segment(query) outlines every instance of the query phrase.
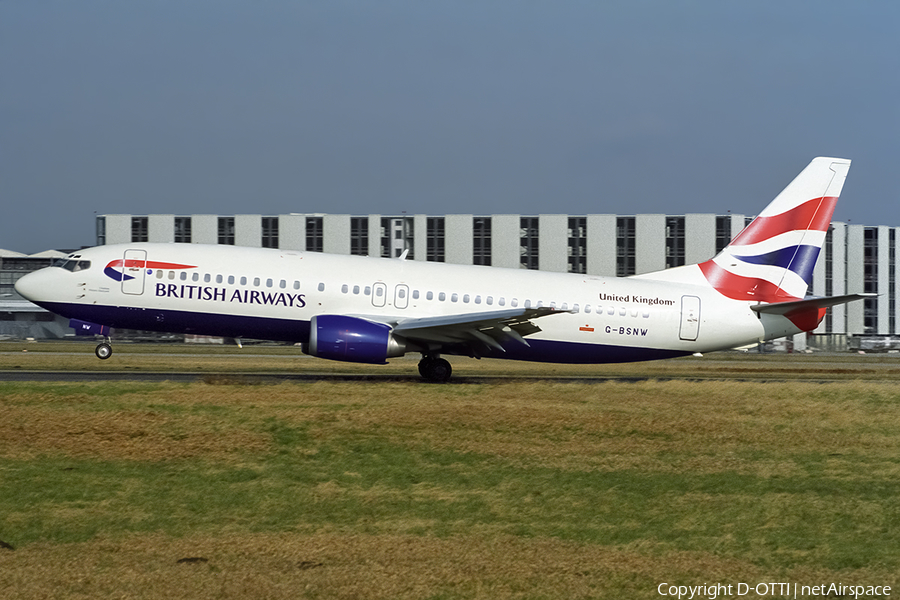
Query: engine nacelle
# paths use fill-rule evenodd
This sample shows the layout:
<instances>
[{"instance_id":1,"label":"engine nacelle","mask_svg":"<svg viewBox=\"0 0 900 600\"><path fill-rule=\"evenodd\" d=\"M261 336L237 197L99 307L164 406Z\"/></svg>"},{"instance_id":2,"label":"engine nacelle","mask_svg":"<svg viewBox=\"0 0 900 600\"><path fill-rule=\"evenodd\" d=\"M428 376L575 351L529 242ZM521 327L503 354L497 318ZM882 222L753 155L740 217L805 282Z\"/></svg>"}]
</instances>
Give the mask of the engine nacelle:
<instances>
[{"instance_id":1,"label":"engine nacelle","mask_svg":"<svg viewBox=\"0 0 900 600\"><path fill-rule=\"evenodd\" d=\"M322 358L351 362L384 364L387 358L403 356L406 351L406 342L391 335L391 326L355 317L339 315L316 315L311 320L309 344L303 349L310 355Z\"/></svg>"}]
</instances>

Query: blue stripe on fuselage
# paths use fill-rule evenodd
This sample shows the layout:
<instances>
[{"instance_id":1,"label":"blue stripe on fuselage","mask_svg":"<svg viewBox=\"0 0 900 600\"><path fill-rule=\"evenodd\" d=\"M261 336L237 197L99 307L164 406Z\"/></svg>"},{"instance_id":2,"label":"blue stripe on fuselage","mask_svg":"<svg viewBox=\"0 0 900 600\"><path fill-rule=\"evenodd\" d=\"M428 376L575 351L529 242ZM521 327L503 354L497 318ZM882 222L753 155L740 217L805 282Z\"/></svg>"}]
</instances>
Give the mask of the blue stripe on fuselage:
<instances>
[{"instance_id":1,"label":"blue stripe on fuselage","mask_svg":"<svg viewBox=\"0 0 900 600\"><path fill-rule=\"evenodd\" d=\"M119 328L240 338L247 338L296 343L309 341L310 321L197 312L45 302L38 305L52 312L68 317ZM479 355L486 357L526 361L574 364L599 364L644 361L687 356L690 352L673 350L536 339L529 338L529 347L517 342L504 342L505 353L486 346L479 348ZM461 345L443 349L444 354L469 355L468 346Z\"/></svg>"}]
</instances>

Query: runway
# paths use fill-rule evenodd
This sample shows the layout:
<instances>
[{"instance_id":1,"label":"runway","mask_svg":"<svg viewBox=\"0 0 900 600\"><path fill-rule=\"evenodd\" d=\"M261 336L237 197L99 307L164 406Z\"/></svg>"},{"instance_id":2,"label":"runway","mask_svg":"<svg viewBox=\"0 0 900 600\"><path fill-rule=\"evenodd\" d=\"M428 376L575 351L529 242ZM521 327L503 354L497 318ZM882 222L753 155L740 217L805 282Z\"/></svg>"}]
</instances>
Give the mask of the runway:
<instances>
[{"instance_id":1,"label":"runway","mask_svg":"<svg viewBox=\"0 0 900 600\"><path fill-rule=\"evenodd\" d=\"M0 382L48 382L71 383L132 381L137 382L173 382L192 383L199 382L217 385L274 385L286 382L311 382L409 383L427 385L490 385L513 383L599 384L613 382L634 383L645 381L684 381L699 382L726 381L768 383L775 384L801 381L811 383L823 384L848 381L848 377L806 377L789 376L775 372L748 374L723 373L713 376L685 375L599 375L595 376L579 375L473 375L455 376L445 384L426 381L414 372L404 373L337 373L331 372L273 373L269 372L249 373L163 371L6 371L0 371ZM896 382L897 378L875 378L868 376L859 378L867 381L885 383Z\"/></svg>"}]
</instances>

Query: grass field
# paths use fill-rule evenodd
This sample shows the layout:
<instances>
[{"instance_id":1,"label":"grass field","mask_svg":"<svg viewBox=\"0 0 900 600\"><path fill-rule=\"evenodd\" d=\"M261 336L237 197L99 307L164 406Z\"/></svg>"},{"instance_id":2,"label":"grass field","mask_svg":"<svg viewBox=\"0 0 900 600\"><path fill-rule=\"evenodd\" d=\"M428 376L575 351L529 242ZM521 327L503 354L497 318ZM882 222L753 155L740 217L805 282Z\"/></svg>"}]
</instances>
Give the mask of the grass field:
<instances>
[{"instance_id":1,"label":"grass field","mask_svg":"<svg viewBox=\"0 0 900 600\"><path fill-rule=\"evenodd\" d=\"M0 540L14 549L0 548L0 596L16 598L658 598L657 586L781 582L900 586L900 393L892 381L895 362L884 357L832 358L854 379L832 383L682 380L602 383L511 381L439 386L416 381L383 383L324 382L239 385L212 377L205 383L0 383ZM814 363L782 358L768 367L794 373ZM670 374L697 372L703 361L669 361ZM756 360L718 359L743 373L762 368ZM20 358L13 350L0 358L0 369ZM396 361L390 368L414 369L414 362ZM183 369L186 357L168 358ZM490 372L492 363L469 361Z\"/></svg>"}]
</instances>

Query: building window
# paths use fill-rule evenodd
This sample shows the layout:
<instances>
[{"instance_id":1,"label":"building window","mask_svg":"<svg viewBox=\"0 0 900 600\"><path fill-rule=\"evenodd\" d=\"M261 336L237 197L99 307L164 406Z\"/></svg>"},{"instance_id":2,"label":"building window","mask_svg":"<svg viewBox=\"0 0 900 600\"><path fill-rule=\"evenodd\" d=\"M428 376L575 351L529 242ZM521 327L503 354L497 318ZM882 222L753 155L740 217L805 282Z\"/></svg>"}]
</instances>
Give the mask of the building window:
<instances>
[{"instance_id":1,"label":"building window","mask_svg":"<svg viewBox=\"0 0 900 600\"><path fill-rule=\"evenodd\" d=\"M148 217L132 217L131 222L131 242L148 242Z\"/></svg>"},{"instance_id":2,"label":"building window","mask_svg":"<svg viewBox=\"0 0 900 600\"><path fill-rule=\"evenodd\" d=\"M191 217L175 217L174 224L174 243L191 243L192 239L192 226Z\"/></svg>"},{"instance_id":3,"label":"building window","mask_svg":"<svg viewBox=\"0 0 900 600\"><path fill-rule=\"evenodd\" d=\"M720 253L731 241L731 218L730 214L725 216L716 216L716 254Z\"/></svg>"},{"instance_id":4,"label":"building window","mask_svg":"<svg viewBox=\"0 0 900 600\"><path fill-rule=\"evenodd\" d=\"M635 252L635 244L636 230L635 217L617 217L617 238L616 242L617 258L617 276L621 277L634 275L636 271Z\"/></svg>"},{"instance_id":5,"label":"building window","mask_svg":"<svg viewBox=\"0 0 900 600\"><path fill-rule=\"evenodd\" d=\"M896 229L891 227L888 231L889 235L889 283L888 297L889 317L889 333L893 335L897 333L896 326L896 312L897 308L896 301Z\"/></svg>"},{"instance_id":6,"label":"building window","mask_svg":"<svg viewBox=\"0 0 900 600\"><path fill-rule=\"evenodd\" d=\"M685 217L666 217L666 268L681 266L685 264Z\"/></svg>"},{"instance_id":7,"label":"building window","mask_svg":"<svg viewBox=\"0 0 900 600\"><path fill-rule=\"evenodd\" d=\"M279 248L279 222L278 217L262 217L262 233L261 244L263 248Z\"/></svg>"},{"instance_id":8,"label":"building window","mask_svg":"<svg viewBox=\"0 0 900 600\"><path fill-rule=\"evenodd\" d=\"M491 217L473 217L473 265L491 266L491 250L492 246L491 237Z\"/></svg>"},{"instance_id":9,"label":"building window","mask_svg":"<svg viewBox=\"0 0 900 600\"><path fill-rule=\"evenodd\" d=\"M100 246L106 244L106 218L102 216L98 216L96 219L96 245Z\"/></svg>"},{"instance_id":10,"label":"building window","mask_svg":"<svg viewBox=\"0 0 900 600\"><path fill-rule=\"evenodd\" d=\"M522 268L535 270L539 269L539 217L520 217L520 267Z\"/></svg>"},{"instance_id":11,"label":"building window","mask_svg":"<svg viewBox=\"0 0 900 600\"><path fill-rule=\"evenodd\" d=\"M218 217L218 244L227 245L235 245L235 221L234 217Z\"/></svg>"},{"instance_id":12,"label":"building window","mask_svg":"<svg viewBox=\"0 0 900 600\"><path fill-rule=\"evenodd\" d=\"M368 256L368 217L351 217L350 244L350 255Z\"/></svg>"},{"instance_id":13,"label":"building window","mask_svg":"<svg viewBox=\"0 0 900 600\"><path fill-rule=\"evenodd\" d=\"M408 250L407 259L414 259L414 223L412 217L387 217L381 219L381 256L395 258L401 256L405 250Z\"/></svg>"},{"instance_id":14,"label":"building window","mask_svg":"<svg viewBox=\"0 0 900 600\"><path fill-rule=\"evenodd\" d=\"M323 241L324 237L323 228L323 217L306 217L306 250L312 252L323 252Z\"/></svg>"},{"instance_id":15,"label":"building window","mask_svg":"<svg viewBox=\"0 0 900 600\"><path fill-rule=\"evenodd\" d=\"M864 293L878 293L878 229L874 227L865 227L864 232L864 259L863 263L864 273ZM865 298L864 303L864 332L868 334L876 334L878 330L878 307L877 298Z\"/></svg>"},{"instance_id":16,"label":"building window","mask_svg":"<svg viewBox=\"0 0 900 600\"><path fill-rule=\"evenodd\" d=\"M426 222L427 224L427 253L426 260L434 262L445 262L445 217L428 217Z\"/></svg>"},{"instance_id":17,"label":"building window","mask_svg":"<svg viewBox=\"0 0 900 600\"><path fill-rule=\"evenodd\" d=\"M587 221L586 217L570 217L568 220L568 272L583 274L587 272L586 264L587 258L586 246L587 236Z\"/></svg>"}]
</instances>

